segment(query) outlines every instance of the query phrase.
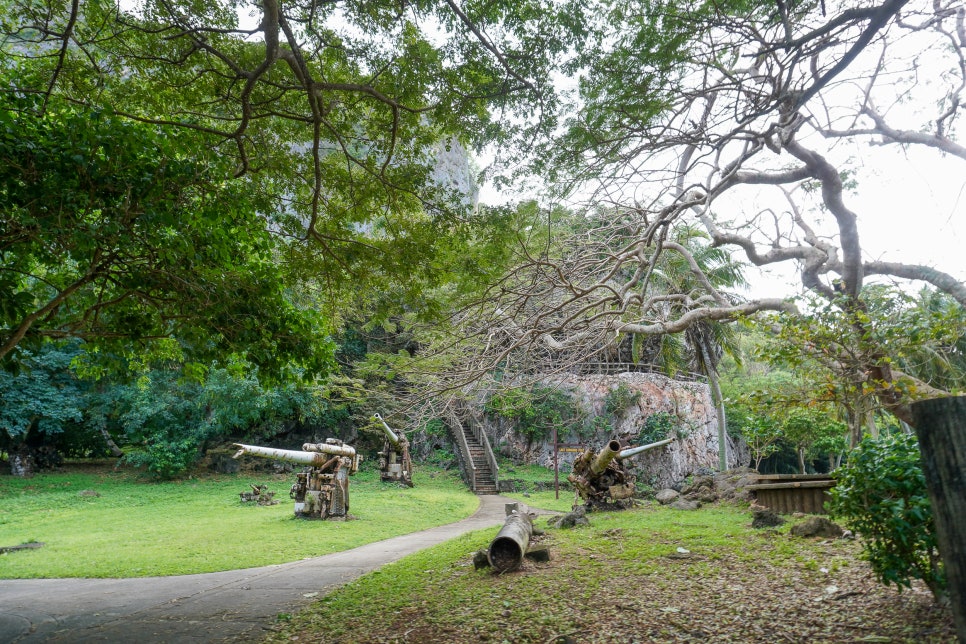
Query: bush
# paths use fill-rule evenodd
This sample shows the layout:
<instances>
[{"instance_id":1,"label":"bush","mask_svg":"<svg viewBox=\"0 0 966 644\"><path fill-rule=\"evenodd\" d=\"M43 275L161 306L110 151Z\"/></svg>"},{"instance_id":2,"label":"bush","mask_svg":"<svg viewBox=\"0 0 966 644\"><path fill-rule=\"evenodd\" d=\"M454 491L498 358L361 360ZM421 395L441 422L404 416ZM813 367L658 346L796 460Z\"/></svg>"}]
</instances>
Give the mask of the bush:
<instances>
[{"instance_id":1,"label":"bush","mask_svg":"<svg viewBox=\"0 0 966 644\"><path fill-rule=\"evenodd\" d=\"M924 476L920 464L920 454L917 439L907 433L876 439L867 438L851 453L848 463L836 471L837 484L831 491L832 499L828 509L833 517L842 518L861 538L865 554L877 578L886 585L894 584L899 588L910 587L912 579L922 579L938 601L944 599L946 582L942 563L938 552L935 529Z\"/></svg>"},{"instance_id":2,"label":"bush","mask_svg":"<svg viewBox=\"0 0 966 644\"><path fill-rule=\"evenodd\" d=\"M684 425L679 417L668 412L658 412L648 416L642 426L637 439L638 444L648 444L664 440L668 438L683 438L687 436L687 427Z\"/></svg>"},{"instance_id":3,"label":"bush","mask_svg":"<svg viewBox=\"0 0 966 644\"><path fill-rule=\"evenodd\" d=\"M555 426L558 430L558 435L563 436L573 433L579 433L583 426L584 415L573 395L566 391L557 388L544 386L538 384L528 389L510 389L493 395L486 403L485 410L509 420L515 424L515 431L526 439L529 444L547 439Z\"/></svg>"}]
</instances>

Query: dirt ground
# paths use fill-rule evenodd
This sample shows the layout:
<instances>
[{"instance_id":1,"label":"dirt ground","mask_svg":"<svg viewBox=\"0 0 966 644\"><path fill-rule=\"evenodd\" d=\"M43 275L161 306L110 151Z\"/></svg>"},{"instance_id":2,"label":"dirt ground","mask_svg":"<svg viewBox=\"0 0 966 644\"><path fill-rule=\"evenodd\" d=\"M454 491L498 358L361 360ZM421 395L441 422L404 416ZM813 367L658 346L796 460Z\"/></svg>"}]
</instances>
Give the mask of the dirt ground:
<instances>
[{"instance_id":1,"label":"dirt ground","mask_svg":"<svg viewBox=\"0 0 966 644\"><path fill-rule=\"evenodd\" d=\"M563 644L698 643L806 643L875 642L930 644L957 642L950 610L937 607L928 590L921 583L899 592L874 580L866 562L860 560L858 543L835 543L834 571L826 571L807 558L793 565L748 564L748 560L726 554L702 557L687 553L665 557L659 573L629 570L626 562L600 552L556 548L551 537L549 545L556 554L550 563L527 562L521 571L500 575L474 570L469 559L413 593L413 598L390 618L364 619L350 625L351 638L328 637L323 630L308 628L290 631L274 641L382 643L397 642L442 642L460 644L487 642ZM323 625L330 617L321 612L311 621ZM604 574L588 575L588 561Z\"/></svg>"}]
</instances>

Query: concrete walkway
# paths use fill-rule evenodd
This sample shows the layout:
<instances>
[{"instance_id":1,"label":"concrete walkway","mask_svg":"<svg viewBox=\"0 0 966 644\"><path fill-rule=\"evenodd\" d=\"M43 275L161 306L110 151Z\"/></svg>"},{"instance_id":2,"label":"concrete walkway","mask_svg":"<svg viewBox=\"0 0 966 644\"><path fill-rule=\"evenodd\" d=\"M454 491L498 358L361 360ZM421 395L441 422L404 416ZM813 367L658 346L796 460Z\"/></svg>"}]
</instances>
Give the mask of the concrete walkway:
<instances>
[{"instance_id":1,"label":"concrete walkway","mask_svg":"<svg viewBox=\"0 0 966 644\"><path fill-rule=\"evenodd\" d=\"M481 506L473 516L458 522L362 546L352 550L291 563L233 571L182 576L126 579L78 579L0 580L0 644L46 642L180 643L185 642L249 642L262 640L279 613L295 613L305 605L372 570L420 550L474 530L501 525L505 519L504 505L514 501L503 496L480 496Z\"/></svg>"}]
</instances>

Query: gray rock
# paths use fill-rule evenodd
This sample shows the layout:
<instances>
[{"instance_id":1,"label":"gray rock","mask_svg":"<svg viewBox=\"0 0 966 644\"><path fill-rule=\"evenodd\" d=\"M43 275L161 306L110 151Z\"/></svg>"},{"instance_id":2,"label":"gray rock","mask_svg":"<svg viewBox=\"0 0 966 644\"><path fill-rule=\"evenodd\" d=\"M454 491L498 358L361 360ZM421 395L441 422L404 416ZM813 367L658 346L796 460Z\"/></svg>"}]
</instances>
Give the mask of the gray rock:
<instances>
[{"instance_id":1,"label":"gray rock","mask_svg":"<svg viewBox=\"0 0 966 644\"><path fill-rule=\"evenodd\" d=\"M580 525L591 525L586 517L586 509L582 506L578 506L575 510L563 516L551 521L549 525L556 528L571 528Z\"/></svg>"},{"instance_id":2,"label":"gray rock","mask_svg":"<svg viewBox=\"0 0 966 644\"><path fill-rule=\"evenodd\" d=\"M704 503L712 503L718 500L718 494L710 487L702 486L695 490L694 490L687 495L690 500L695 500Z\"/></svg>"},{"instance_id":3,"label":"gray rock","mask_svg":"<svg viewBox=\"0 0 966 644\"><path fill-rule=\"evenodd\" d=\"M814 537L837 538L842 537L844 533L843 529L835 523L824 517L813 516L802 523L796 525L791 528L790 533L795 536L804 537Z\"/></svg>"},{"instance_id":4,"label":"gray rock","mask_svg":"<svg viewBox=\"0 0 966 644\"><path fill-rule=\"evenodd\" d=\"M682 499L678 499L668 506L675 509L684 510L698 510L701 506L700 502L692 500Z\"/></svg>"},{"instance_id":5,"label":"gray rock","mask_svg":"<svg viewBox=\"0 0 966 644\"><path fill-rule=\"evenodd\" d=\"M663 505L670 503L679 497L680 495L678 492L672 489L667 488L661 490L656 493L655 498L657 501Z\"/></svg>"},{"instance_id":6,"label":"gray rock","mask_svg":"<svg viewBox=\"0 0 966 644\"><path fill-rule=\"evenodd\" d=\"M785 523L786 520L770 509L763 509L761 510L755 510L752 525L753 528L759 529L779 526Z\"/></svg>"}]
</instances>

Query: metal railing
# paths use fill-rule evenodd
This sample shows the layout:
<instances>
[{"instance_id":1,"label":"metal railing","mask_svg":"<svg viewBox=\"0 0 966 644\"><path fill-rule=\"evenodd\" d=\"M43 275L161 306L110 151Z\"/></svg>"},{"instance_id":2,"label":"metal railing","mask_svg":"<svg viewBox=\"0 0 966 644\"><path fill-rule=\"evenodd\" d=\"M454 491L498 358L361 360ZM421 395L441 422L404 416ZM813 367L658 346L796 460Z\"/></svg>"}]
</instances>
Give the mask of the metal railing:
<instances>
[{"instance_id":1,"label":"metal railing","mask_svg":"<svg viewBox=\"0 0 966 644\"><path fill-rule=\"evenodd\" d=\"M483 448L484 454L491 469L494 484L495 484L499 490L498 477L499 467L487 436L480 425L474 420L470 424L470 428L474 436Z\"/></svg>"},{"instance_id":2,"label":"metal railing","mask_svg":"<svg viewBox=\"0 0 966 644\"><path fill-rule=\"evenodd\" d=\"M466 466L465 468L467 475L470 479L470 486L472 491L476 492L476 471L462 425L455 413L452 417L453 431L456 435L458 444L463 457L462 459Z\"/></svg>"},{"instance_id":3,"label":"metal railing","mask_svg":"<svg viewBox=\"0 0 966 644\"><path fill-rule=\"evenodd\" d=\"M677 380L705 382L707 377L703 374L691 372L678 372L673 376L669 376L657 365L645 363L617 362L579 362L568 366L563 371L577 375L611 375L628 372L647 373L656 373Z\"/></svg>"}]
</instances>

